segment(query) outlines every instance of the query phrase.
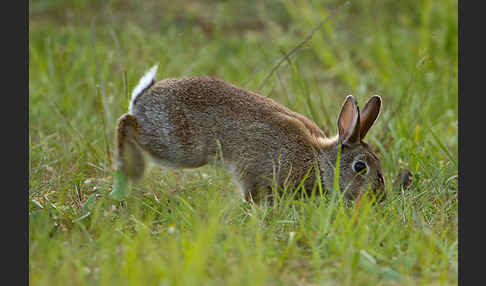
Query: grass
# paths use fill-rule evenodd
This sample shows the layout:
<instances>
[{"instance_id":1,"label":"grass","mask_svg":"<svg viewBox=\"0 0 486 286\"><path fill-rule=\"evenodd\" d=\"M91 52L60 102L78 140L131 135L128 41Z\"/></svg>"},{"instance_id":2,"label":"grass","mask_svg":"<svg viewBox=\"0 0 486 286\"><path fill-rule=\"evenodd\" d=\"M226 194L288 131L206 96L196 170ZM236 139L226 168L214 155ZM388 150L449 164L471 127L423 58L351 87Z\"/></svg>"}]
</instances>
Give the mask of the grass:
<instances>
[{"instance_id":1,"label":"grass","mask_svg":"<svg viewBox=\"0 0 486 286\"><path fill-rule=\"evenodd\" d=\"M222 1L73 1L30 1L29 63L29 278L32 285L419 285L457 285L458 218L457 185L458 164L457 83L457 1L358 1L333 12L343 1L250 1L244 2ZM383 98L382 113L366 139L381 157L389 196L383 204L376 205L365 195L357 208L342 203L327 194L292 200L290 192L271 206L242 204L228 172L209 166L194 170L150 169L140 184L133 185L128 200L120 203L110 199L114 126L118 117L127 110L130 92L142 74L155 63L160 63L157 78L202 74L213 75L270 97L313 120L329 135L336 134L336 119L345 95L354 94L361 105L374 93ZM304 39L321 20L333 15L306 45L281 65L264 86L260 86L278 59ZM393 182L404 167L410 169L415 176L408 190L394 188Z\"/></svg>"}]
</instances>

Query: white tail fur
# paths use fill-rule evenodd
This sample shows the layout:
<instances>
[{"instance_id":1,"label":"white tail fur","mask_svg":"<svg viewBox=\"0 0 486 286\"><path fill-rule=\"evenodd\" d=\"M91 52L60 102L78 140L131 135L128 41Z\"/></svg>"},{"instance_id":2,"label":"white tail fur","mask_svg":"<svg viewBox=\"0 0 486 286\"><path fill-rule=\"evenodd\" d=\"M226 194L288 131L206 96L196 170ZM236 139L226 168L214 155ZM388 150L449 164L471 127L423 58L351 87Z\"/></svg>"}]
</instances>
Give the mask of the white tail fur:
<instances>
[{"instance_id":1,"label":"white tail fur","mask_svg":"<svg viewBox=\"0 0 486 286\"><path fill-rule=\"evenodd\" d=\"M137 85L133 90L131 95L131 99L129 105L129 114L132 114L132 109L133 103L137 96L144 90L150 86L153 82L158 68L158 64L156 65L155 65L147 72L145 74L139 81Z\"/></svg>"}]
</instances>

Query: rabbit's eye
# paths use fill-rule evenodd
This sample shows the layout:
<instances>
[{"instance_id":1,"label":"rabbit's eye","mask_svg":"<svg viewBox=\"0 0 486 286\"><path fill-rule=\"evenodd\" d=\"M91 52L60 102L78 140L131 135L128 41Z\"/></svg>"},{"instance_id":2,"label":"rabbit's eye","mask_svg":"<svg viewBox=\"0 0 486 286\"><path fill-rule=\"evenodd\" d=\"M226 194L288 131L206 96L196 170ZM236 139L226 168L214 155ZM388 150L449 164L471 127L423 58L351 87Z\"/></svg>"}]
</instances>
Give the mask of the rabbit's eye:
<instances>
[{"instance_id":1,"label":"rabbit's eye","mask_svg":"<svg viewBox=\"0 0 486 286\"><path fill-rule=\"evenodd\" d=\"M358 173L365 173L367 168L366 164L362 161L355 161L352 166L354 171Z\"/></svg>"}]
</instances>

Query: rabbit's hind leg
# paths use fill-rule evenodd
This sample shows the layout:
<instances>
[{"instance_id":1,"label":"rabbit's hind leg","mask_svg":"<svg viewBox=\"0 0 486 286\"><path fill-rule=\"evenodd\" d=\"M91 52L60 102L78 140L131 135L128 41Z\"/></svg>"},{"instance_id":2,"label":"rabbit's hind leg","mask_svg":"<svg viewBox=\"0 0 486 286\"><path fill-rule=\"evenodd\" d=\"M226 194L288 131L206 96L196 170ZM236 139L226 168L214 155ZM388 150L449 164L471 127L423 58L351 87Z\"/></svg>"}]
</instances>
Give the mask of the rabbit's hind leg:
<instances>
[{"instance_id":1,"label":"rabbit's hind leg","mask_svg":"<svg viewBox=\"0 0 486 286\"><path fill-rule=\"evenodd\" d=\"M144 158L141 150L137 143L139 134L138 129L138 123L135 117L127 113L121 116L117 123L116 132L116 143L115 164L115 168L122 171L127 176L131 179L134 180L140 179L145 168Z\"/></svg>"}]
</instances>

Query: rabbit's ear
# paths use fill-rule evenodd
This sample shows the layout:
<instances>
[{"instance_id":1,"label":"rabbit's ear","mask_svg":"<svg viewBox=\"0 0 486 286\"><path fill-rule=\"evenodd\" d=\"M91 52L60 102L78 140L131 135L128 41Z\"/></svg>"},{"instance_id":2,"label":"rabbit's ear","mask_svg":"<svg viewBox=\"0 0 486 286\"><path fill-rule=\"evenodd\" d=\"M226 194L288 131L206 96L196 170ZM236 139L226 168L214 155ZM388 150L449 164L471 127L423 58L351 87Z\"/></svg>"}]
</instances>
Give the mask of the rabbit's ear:
<instances>
[{"instance_id":1,"label":"rabbit's ear","mask_svg":"<svg viewBox=\"0 0 486 286\"><path fill-rule=\"evenodd\" d=\"M381 104L381 97L377 96L373 96L366 104L363 108L360 114L360 129L360 140L363 140L368 131L375 121L378 116L380 110Z\"/></svg>"},{"instance_id":2,"label":"rabbit's ear","mask_svg":"<svg viewBox=\"0 0 486 286\"><path fill-rule=\"evenodd\" d=\"M359 109L356 100L352 95L348 95L343 105L340 113L338 119L338 124L339 143L347 145L352 145L360 142L360 128L359 121L360 123Z\"/></svg>"}]
</instances>

